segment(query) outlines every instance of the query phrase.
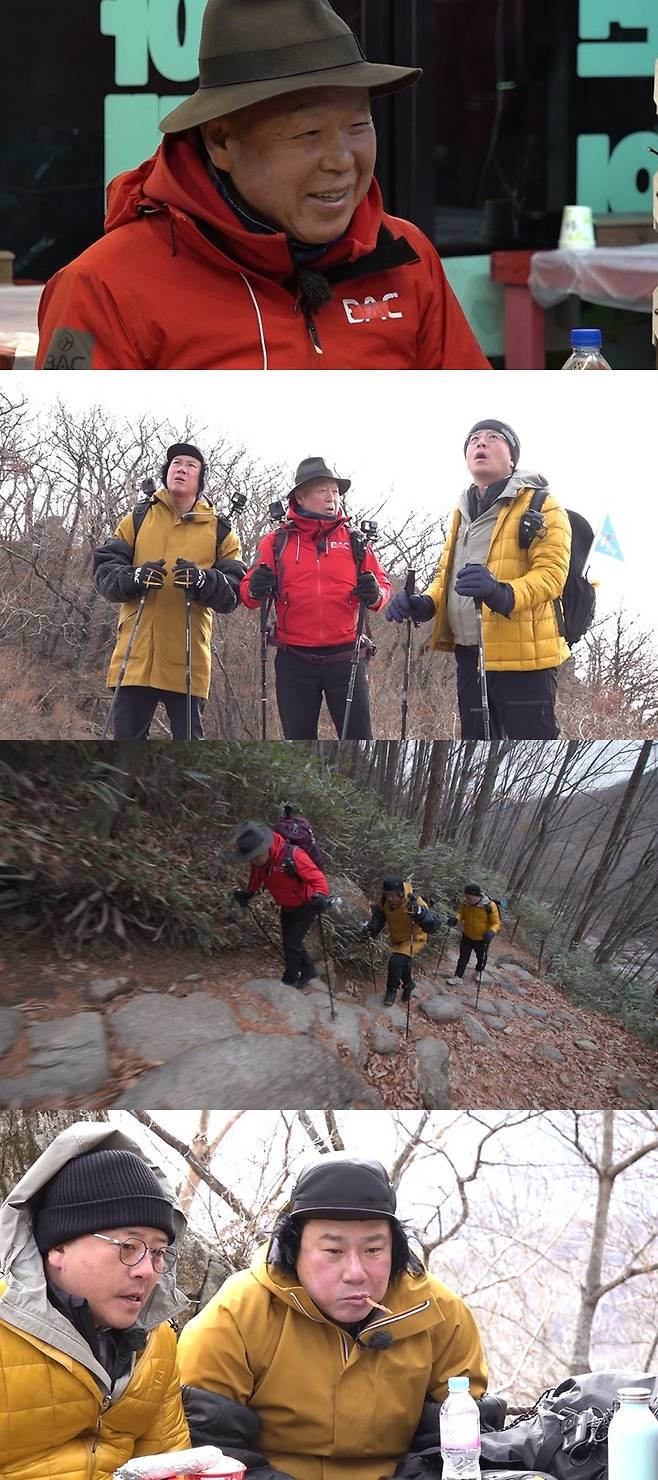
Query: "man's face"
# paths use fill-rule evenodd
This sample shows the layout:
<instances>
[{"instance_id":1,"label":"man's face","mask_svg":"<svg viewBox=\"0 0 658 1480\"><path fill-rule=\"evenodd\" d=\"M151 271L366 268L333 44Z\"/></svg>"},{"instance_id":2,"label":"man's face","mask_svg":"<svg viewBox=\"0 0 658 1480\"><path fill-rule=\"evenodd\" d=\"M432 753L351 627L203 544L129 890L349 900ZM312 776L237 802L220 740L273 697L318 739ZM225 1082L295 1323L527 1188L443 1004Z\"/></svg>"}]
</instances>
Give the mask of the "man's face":
<instances>
[{"instance_id":1,"label":"man's face","mask_svg":"<svg viewBox=\"0 0 658 1480\"><path fill-rule=\"evenodd\" d=\"M64 1292L87 1300L95 1326L127 1329L135 1323L161 1276L154 1271L149 1251L137 1265L127 1266L121 1262L118 1246L90 1233L50 1249L47 1258L47 1270L55 1285ZM106 1237L123 1241L143 1240L149 1248L168 1248L167 1239L161 1230L138 1226L131 1228L101 1230Z\"/></svg>"},{"instance_id":2,"label":"man's face","mask_svg":"<svg viewBox=\"0 0 658 1480\"><path fill-rule=\"evenodd\" d=\"M215 166L230 175L239 196L262 218L298 241L320 245L340 237L346 230L355 211L368 192L373 177L376 155L376 140L367 90L344 88L318 88L272 99L200 126L206 147Z\"/></svg>"},{"instance_id":3,"label":"man's face","mask_svg":"<svg viewBox=\"0 0 658 1480\"><path fill-rule=\"evenodd\" d=\"M386 891L384 897L390 908L395 909L400 907L404 900L404 895L400 894L396 891L390 890L391 891Z\"/></svg>"},{"instance_id":4,"label":"man's face","mask_svg":"<svg viewBox=\"0 0 658 1480\"><path fill-rule=\"evenodd\" d=\"M472 434L466 448L466 463L474 482L480 486L486 486L501 479L509 477L512 471L512 458L509 446L505 439L493 430L485 429Z\"/></svg>"},{"instance_id":5,"label":"man's face","mask_svg":"<svg viewBox=\"0 0 658 1480\"><path fill-rule=\"evenodd\" d=\"M347 1325L361 1321L370 1313L371 1308L364 1296L381 1302L390 1280L392 1249L392 1234L388 1219L366 1220L312 1219L304 1224L297 1262L297 1272L300 1281L319 1310L332 1320Z\"/></svg>"},{"instance_id":6,"label":"man's face","mask_svg":"<svg viewBox=\"0 0 658 1480\"><path fill-rule=\"evenodd\" d=\"M269 856L269 850L265 849L253 857L250 861L256 868L263 867L268 862Z\"/></svg>"},{"instance_id":7,"label":"man's face","mask_svg":"<svg viewBox=\"0 0 658 1480\"><path fill-rule=\"evenodd\" d=\"M308 513L332 517L337 514L340 506L338 484L331 480L318 480L311 483L305 484L301 490L295 494L295 499L300 508Z\"/></svg>"},{"instance_id":8,"label":"man's face","mask_svg":"<svg viewBox=\"0 0 658 1480\"><path fill-rule=\"evenodd\" d=\"M178 455L172 461L168 469L166 485L175 503L182 506L193 502L198 492L202 466L198 459L185 455Z\"/></svg>"}]
</instances>

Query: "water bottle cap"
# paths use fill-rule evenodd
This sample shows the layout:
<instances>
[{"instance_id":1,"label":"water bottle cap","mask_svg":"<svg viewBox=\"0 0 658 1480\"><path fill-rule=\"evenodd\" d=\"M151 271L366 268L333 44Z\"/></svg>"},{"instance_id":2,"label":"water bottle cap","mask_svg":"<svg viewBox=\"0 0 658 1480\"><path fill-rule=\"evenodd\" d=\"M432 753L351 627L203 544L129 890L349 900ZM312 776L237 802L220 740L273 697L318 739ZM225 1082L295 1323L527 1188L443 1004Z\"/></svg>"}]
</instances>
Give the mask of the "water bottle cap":
<instances>
[{"instance_id":1,"label":"water bottle cap","mask_svg":"<svg viewBox=\"0 0 658 1480\"><path fill-rule=\"evenodd\" d=\"M448 1387L450 1392L457 1391L468 1391L469 1387L469 1378L466 1376L455 1376L448 1379Z\"/></svg>"},{"instance_id":2,"label":"water bottle cap","mask_svg":"<svg viewBox=\"0 0 658 1480\"><path fill-rule=\"evenodd\" d=\"M600 350L602 338L600 329L577 329L571 331L571 344L573 349L584 348L588 348Z\"/></svg>"},{"instance_id":3,"label":"water bottle cap","mask_svg":"<svg viewBox=\"0 0 658 1480\"><path fill-rule=\"evenodd\" d=\"M618 1397L623 1402L646 1402L650 1400L652 1395L652 1389L648 1388L631 1388L623 1387L618 1390Z\"/></svg>"}]
</instances>

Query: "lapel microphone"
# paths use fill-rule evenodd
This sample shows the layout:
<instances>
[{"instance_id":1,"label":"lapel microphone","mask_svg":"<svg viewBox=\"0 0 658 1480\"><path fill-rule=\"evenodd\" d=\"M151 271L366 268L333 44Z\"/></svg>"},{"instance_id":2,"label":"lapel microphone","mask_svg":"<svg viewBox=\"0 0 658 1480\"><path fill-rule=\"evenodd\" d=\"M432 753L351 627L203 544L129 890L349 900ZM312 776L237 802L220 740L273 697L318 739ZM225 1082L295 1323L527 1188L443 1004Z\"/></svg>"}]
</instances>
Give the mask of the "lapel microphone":
<instances>
[{"instance_id":1,"label":"lapel microphone","mask_svg":"<svg viewBox=\"0 0 658 1480\"><path fill-rule=\"evenodd\" d=\"M393 1343L393 1337L388 1331L378 1331L373 1333L369 1341L362 1340L360 1335L355 1338L356 1345L362 1349L368 1351L379 1351L388 1349Z\"/></svg>"}]
</instances>

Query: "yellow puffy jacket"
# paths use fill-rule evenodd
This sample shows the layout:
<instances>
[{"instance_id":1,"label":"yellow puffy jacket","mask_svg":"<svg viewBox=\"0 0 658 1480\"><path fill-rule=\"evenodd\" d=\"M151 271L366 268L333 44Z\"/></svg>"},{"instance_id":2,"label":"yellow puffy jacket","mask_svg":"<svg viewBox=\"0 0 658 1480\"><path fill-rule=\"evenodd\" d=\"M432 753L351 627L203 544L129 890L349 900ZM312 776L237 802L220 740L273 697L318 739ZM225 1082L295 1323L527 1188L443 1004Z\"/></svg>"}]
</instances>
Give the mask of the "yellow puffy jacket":
<instances>
[{"instance_id":1,"label":"yellow puffy jacket","mask_svg":"<svg viewBox=\"0 0 658 1480\"><path fill-rule=\"evenodd\" d=\"M146 1347L137 1354L132 1372L118 1379L110 1393L109 1376L76 1326L48 1300L44 1265L32 1232L31 1203L52 1176L73 1157L100 1148L129 1150L149 1161L139 1146L107 1123L82 1122L61 1132L19 1181L0 1208L0 1267L5 1278L0 1284L0 1480L112 1480L115 1469L134 1457L190 1447L189 1433L182 1406L175 1334L168 1319L189 1303L176 1287L174 1271L163 1273L141 1314L140 1323L147 1331ZM181 1243L187 1223L168 1182L156 1166L152 1166L173 1206L177 1247Z\"/></svg>"},{"instance_id":2,"label":"yellow puffy jacket","mask_svg":"<svg viewBox=\"0 0 658 1480\"><path fill-rule=\"evenodd\" d=\"M12 1327L2 1319L2 1301L0 1297L0 1480L112 1480L115 1470L130 1458L189 1447L190 1441L182 1409L174 1330L165 1324L150 1332L145 1350L140 1353L128 1385L116 1402L105 1408L102 1387L86 1367L46 1341Z\"/></svg>"},{"instance_id":3,"label":"yellow puffy jacket","mask_svg":"<svg viewBox=\"0 0 658 1480\"><path fill-rule=\"evenodd\" d=\"M519 523L536 489L521 485L512 500L501 503L492 538L486 565L498 581L509 583L514 593L514 607L509 617L503 617L482 606L484 648L487 669L494 671L527 671L558 666L569 658L570 650L560 631L554 602L563 591L569 567L571 548L571 527L567 514L549 493L543 505L546 529L545 537L534 539L527 550L519 547ZM452 651L454 644L447 616L448 583L456 576L453 566L454 545L462 516L458 508L454 513L451 529L440 559L435 579L425 592L435 603L435 615L430 644L431 648Z\"/></svg>"},{"instance_id":4,"label":"yellow puffy jacket","mask_svg":"<svg viewBox=\"0 0 658 1480\"><path fill-rule=\"evenodd\" d=\"M419 923L414 920L413 927L409 911L408 902L413 892L410 883L404 882L404 903L394 908L385 900L373 908L373 923L381 928L385 922L388 928L390 944L395 953L414 956L420 953L426 944L428 936ZM427 908L427 902L419 895L414 895L414 901Z\"/></svg>"},{"instance_id":5,"label":"yellow puffy jacket","mask_svg":"<svg viewBox=\"0 0 658 1480\"><path fill-rule=\"evenodd\" d=\"M240 560L241 548L238 536L232 529L217 549L217 514L203 496L195 503L193 520L182 520L166 490L159 490L134 539L133 511L122 518L111 541L94 553L94 579L100 593L116 601L116 566L103 557L112 546L119 557L118 569L121 574L132 551L132 566L164 559L167 567L163 589L149 591L122 685L143 686L181 693L185 692L185 591L173 585L173 565L180 556L207 570L222 569L222 562L228 562L227 573L232 563ZM208 605L191 600L191 623L192 692L198 698L207 698L210 682L213 615L211 598ZM107 687L115 687L141 596L140 592L122 602L119 613L117 637L107 676ZM236 571L236 587L245 569L242 564Z\"/></svg>"},{"instance_id":6,"label":"yellow puffy jacket","mask_svg":"<svg viewBox=\"0 0 658 1480\"><path fill-rule=\"evenodd\" d=\"M463 926L464 933L468 939L475 941L481 941L488 930L498 934L501 924L500 912L495 902L486 897L483 903L476 905L470 905L464 900L456 914L456 918Z\"/></svg>"},{"instance_id":7,"label":"yellow puffy jacket","mask_svg":"<svg viewBox=\"0 0 658 1480\"><path fill-rule=\"evenodd\" d=\"M178 1342L182 1381L213 1391L255 1409L262 1423L257 1447L274 1467L302 1480L389 1480L402 1456L408 1452L427 1394L440 1401L446 1396L448 1376L468 1374L474 1397L484 1394L488 1376L476 1322L464 1302L431 1274L402 1275L390 1284L383 1301L392 1311L368 1324L368 1332L387 1331L393 1339L387 1350L365 1350L341 1327L323 1316L303 1287L266 1262L263 1250L250 1269L232 1277L184 1329Z\"/></svg>"}]
</instances>

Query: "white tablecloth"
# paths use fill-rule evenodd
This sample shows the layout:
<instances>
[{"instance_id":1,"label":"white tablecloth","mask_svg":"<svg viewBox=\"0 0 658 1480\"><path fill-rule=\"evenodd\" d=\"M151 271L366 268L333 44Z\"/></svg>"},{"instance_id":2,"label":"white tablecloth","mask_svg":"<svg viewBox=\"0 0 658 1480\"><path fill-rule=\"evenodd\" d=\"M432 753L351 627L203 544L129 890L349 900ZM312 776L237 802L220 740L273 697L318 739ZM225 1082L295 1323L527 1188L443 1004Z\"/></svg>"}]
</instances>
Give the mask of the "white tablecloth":
<instances>
[{"instance_id":1,"label":"white tablecloth","mask_svg":"<svg viewBox=\"0 0 658 1480\"><path fill-rule=\"evenodd\" d=\"M544 308L548 308L574 294L586 301L600 305L643 312L651 312L653 293L658 283L658 238L655 244L601 248L577 251L562 249L536 252L532 257L528 285L533 298Z\"/></svg>"}]
</instances>

